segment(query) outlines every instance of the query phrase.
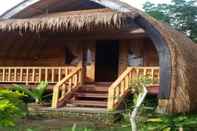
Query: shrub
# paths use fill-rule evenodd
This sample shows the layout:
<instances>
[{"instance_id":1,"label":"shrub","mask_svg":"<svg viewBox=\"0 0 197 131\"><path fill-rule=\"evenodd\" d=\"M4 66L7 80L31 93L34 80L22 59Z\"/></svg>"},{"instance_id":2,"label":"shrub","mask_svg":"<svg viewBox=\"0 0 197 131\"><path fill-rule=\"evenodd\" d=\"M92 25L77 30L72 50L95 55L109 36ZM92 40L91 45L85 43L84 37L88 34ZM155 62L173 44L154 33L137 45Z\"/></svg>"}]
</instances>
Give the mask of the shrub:
<instances>
[{"instance_id":1,"label":"shrub","mask_svg":"<svg viewBox=\"0 0 197 131\"><path fill-rule=\"evenodd\" d=\"M41 103L43 98L44 93L46 90L48 86L48 82L43 81L41 82L40 82L36 88L32 90L30 90L24 86L20 85L15 85L17 84L13 85L13 89L17 90L18 91L22 92L27 95L31 97L35 100L36 103Z\"/></svg>"},{"instance_id":2,"label":"shrub","mask_svg":"<svg viewBox=\"0 0 197 131\"><path fill-rule=\"evenodd\" d=\"M22 100L21 99L24 95L18 92L15 92L8 89L0 89L0 126L6 127L7 126L13 126L15 125L15 121L19 118L24 117L27 113L26 106Z\"/></svg>"}]
</instances>

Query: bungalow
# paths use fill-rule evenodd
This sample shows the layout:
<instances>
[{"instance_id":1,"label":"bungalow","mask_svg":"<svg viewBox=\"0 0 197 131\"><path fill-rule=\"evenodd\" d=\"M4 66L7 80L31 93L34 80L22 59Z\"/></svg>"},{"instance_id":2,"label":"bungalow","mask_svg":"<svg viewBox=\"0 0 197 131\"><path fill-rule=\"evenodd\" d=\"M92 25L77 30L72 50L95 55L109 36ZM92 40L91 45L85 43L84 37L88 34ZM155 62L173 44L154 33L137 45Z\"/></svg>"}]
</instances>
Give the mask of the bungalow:
<instances>
[{"instance_id":1,"label":"bungalow","mask_svg":"<svg viewBox=\"0 0 197 131\"><path fill-rule=\"evenodd\" d=\"M196 87L197 83L197 57L195 52L197 52L197 46L182 33L176 31L167 25L158 21L138 10L118 0L25 0L8 11L1 16L0 27L0 84L4 86L15 83L33 86L41 81L48 81L49 88L53 90L52 107L55 108L72 105L78 107L95 107L104 108L110 111L116 109L124 99L128 92L129 86L129 81L133 78L145 75L152 79L152 83L148 88L151 93L157 93L159 101L158 107L167 112L186 112L197 111Z\"/></svg>"}]
</instances>

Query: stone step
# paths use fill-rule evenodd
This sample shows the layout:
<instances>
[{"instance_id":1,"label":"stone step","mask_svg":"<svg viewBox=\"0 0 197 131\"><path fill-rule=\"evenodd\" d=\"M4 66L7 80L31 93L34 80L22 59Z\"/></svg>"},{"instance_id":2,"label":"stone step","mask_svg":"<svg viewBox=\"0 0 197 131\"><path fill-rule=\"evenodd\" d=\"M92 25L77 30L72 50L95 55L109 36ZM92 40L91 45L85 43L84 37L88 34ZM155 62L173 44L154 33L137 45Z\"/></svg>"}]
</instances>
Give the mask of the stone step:
<instances>
[{"instance_id":1,"label":"stone step","mask_svg":"<svg viewBox=\"0 0 197 131\"><path fill-rule=\"evenodd\" d=\"M73 105L85 107L107 107L107 102L105 101L98 101L84 100L74 100L72 103Z\"/></svg>"}]
</instances>

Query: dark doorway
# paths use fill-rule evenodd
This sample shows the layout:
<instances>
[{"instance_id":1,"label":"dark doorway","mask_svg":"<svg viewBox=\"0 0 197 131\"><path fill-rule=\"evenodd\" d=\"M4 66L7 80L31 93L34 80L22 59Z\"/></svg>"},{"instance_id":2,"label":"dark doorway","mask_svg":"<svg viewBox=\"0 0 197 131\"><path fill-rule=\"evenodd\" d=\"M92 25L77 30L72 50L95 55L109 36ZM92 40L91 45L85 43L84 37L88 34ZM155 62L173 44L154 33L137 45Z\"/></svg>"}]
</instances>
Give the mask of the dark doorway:
<instances>
[{"instance_id":1,"label":"dark doorway","mask_svg":"<svg viewBox=\"0 0 197 131\"><path fill-rule=\"evenodd\" d=\"M96 42L96 71L95 76L96 82L108 82L116 80L118 75L118 65L119 47L119 41L115 40L100 40Z\"/></svg>"}]
</instances>

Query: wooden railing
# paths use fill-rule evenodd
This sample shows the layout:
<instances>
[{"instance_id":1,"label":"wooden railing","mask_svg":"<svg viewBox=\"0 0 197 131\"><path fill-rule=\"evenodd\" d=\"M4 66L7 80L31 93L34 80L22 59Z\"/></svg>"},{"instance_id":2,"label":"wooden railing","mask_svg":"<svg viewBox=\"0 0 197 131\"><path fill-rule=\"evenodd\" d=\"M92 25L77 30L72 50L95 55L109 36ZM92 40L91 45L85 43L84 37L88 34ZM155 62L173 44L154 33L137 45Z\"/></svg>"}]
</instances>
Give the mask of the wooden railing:
<instances>
[{"instance_id":1,"label":"wooden railing","mask_svg":"<svg viewBox=\"0 0 197 131\"><path fill-rule=\"evenodd\" d=\"M15 66L11 67L0 67L0 82L3 83L13 83L30 84L35 84L40 82L41 81L48 81L49 84L54 84L58 82L63 78L73 71L76 67L72 66L58 67L27 67L23 66L19 67L14 67Z\"/></svg>"},{"instance_id":2,"label":"wooden railing","mask_svg":"<svg viewBox=\"0 0 197 131\"><path fill-rule=\"evenodd\" d=\"M133 79L137 77L144 76L148 76L151 80L152 81L151 85L158 85L159 83L160 77L160 72L159 67L128 67L119 77L109 88L108 93L108 103L107 107L109 111L110 111L116 108L120 103L122 99L128 92L130 87L129 86L129 82Z\"/></svg>"},{"instance_id":3,"label":"wooden railing","mask_svg":"<svg viewBox=\"0 0 197 131\"><path fill-rule=\"evenodd\" d=\"M56 108L64 104L66 99L67 99L71 96L73 92L77 90L77 89L82 83L82 69L81 67L77 67L77 69L76 69L71 73L56 84L53 89L52 107L52 108Z\"/></svg>"}]
</instances>

